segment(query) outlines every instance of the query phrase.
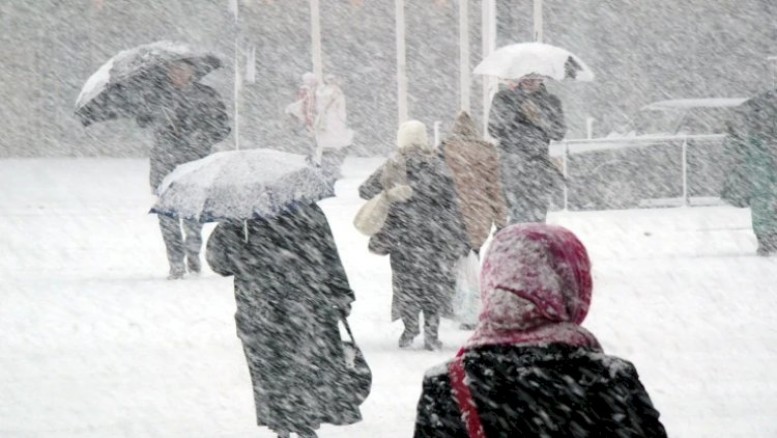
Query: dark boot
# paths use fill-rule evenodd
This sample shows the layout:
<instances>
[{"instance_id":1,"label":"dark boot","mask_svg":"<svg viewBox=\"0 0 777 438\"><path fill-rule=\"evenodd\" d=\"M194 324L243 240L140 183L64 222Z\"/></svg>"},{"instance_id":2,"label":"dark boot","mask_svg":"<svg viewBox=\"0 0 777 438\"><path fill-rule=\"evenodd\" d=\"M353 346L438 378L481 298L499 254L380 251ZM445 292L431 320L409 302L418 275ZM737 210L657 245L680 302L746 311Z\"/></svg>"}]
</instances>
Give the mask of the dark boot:
<instances>
[{"instance_id":1,"label":"dark boot","mask_svg":"<svg viewBox=\"0 0 777 438\"><path fill-rule=\"evenodd\" d=\"M767 257L772 255L777 254L777 234L764 234L760 235L756 235L758 243L758 246L756 254L759 256Z\"/></svg>"},{"instance_id":2,"label":"dark boot","mask_svg":"<svg viewBox=\"0 0 777 438\"><path fill-rule=\"evenodd\" d=\"M405 349L410 347L411 345L412 347L413 339L418 335L409 332L408 333L407 328L402 334L399 339L398 344L399 348Z\"/></svg>"},{"instance_id":3,"label":"dark boot","mask_svg":"<svg viewBox=\"0 0 777 438\"><path fill-rule=\"evenodd\" d=\"M429 351L438 351L442 349L443 345L441 341L439 339L435 338L431 338L425 337L424 340L424 348Z\"/></svg>"},{"instance_id":4,"label":"dark boot","mask_svg":"<svg viewBox=\"0 0 777 438\"><path fill-rule=\"evenodd\" d=\"M175 280L183 278L186 272L183 262L180 263L174 263L171 265L169 274L167 278L170 280Z\"/></svg>"}]
</instances>

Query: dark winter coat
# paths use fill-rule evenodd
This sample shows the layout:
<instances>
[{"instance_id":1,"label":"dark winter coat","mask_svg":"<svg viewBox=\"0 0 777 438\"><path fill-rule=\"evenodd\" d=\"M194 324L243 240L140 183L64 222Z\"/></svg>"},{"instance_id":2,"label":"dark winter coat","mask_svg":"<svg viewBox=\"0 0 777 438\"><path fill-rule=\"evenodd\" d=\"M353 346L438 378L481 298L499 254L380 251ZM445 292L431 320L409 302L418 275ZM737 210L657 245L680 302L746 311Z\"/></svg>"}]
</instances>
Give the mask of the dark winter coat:
<instances>
[{"instance_id":1,"label":"dark winter coat","mask_svg":"<svg viewBox=\"0 0 777 438\"><path fill-rule=\"evenodd\" d=\"M737 206L750 206L752 211L752 221L753 229L760 242L769 241L771 250L777 250L777 121L777 89L752 98L744 103L737 111L735 119L730 122L729 134L726 140L726 149L730 167L722 197Z\"/></svg>"},{"instance_id":2,"label":"dark winter coat","mask_svg":"<svg viewBox=\"0 0 777 438\"><path fill-rule=\"evenodd\" d=\"M216 91L210 87L199 83L194 83L187 88L179 89L169 86L161 88L150 98L149 113L139 116L137 120L140 126L148 126L154 128L154 144L150 152L150 183L152 188L157 188L165 177L180 164L202 158L210 154L212 146L227 137L231 130L225 105Z\"/></svg>"},{"instance_id":3,"label":"dark winter coat","mask_svg":"<svg viewBox=\"0 0 777 438\"><path fill-rule=\"evenodd\" d=\"M532 346L484 346L464 353L464 365L470 391L487 438L510 437L534 437L557 438L595 437L630 438L666 437L666 433L633 365L627 361L577 347L560 344L552 344L546 347ZM430 370L424 379L423 390L418 406L415 438L469 438L457 402L452 393L447 365Z\"/></svg>"},{"instance_id":4,"label":"dark winter coat","mask_svg":"<svg viewBox=\"0 0 777 438\"><path fill-rule=\"evenodd\" d=\"M543 89L530 94L520 89L503 89L496 94L492 102L488 127L490 135L498 140L502 175L503 190L512 216L516 216L516 210L527 209L547 209L549 194L563 183L563 177L549 159L549 144L551 140L561 140L567 131L560 99Z\"/></svg>"},{"instance_id":5,"label":"dark winter coat","mask_svg":"<svg viewBox=\"0 0 777 438\"><path fill-rule=\"evenodd\" d=\"M360 420L360 412L350 395L342 392L345 360L337 323L354 299L325 215L316 204L300 207L272 219L249 220L245 229L242 222L220 223L210 237L207 248L207 260L214 271L225 276L234 275L237 333L243 344L253 384L258 424L267 426L276 431L304 431L318 428L321 423L350 424Z\"/></svg>"},{"instance_id":6,"label":"dark winter coat","mask_svg":"<svg viewBox=\"0 0 777 438\"><path fill-rule=\"evenodd\" d=\"M393 294L392 311L392 320L400 319L403 309L414 312L423 311L445 315L450 314L451 300L456 279L451 270L455 261L469 250L468 240L457 202L452 179L444 162L436 153L415 150L410 152L403 152L403 165L408 185L413 189L413 196L407 201L393 203L383 228L370 239L370 250L379 254L389 254L392 271Z\"/></svg>"}]
</instances>

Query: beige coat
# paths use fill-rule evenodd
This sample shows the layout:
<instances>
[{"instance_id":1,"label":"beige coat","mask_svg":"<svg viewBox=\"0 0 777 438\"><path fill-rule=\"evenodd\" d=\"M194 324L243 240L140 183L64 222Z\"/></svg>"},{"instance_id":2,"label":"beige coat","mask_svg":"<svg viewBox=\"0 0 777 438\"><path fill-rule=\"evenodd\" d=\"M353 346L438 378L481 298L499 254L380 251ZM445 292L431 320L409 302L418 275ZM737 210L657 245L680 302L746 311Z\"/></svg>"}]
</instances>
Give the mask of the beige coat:
<instances>
[{"instance_id":1,"label":"beige coat","mask_svg":"<svg viewBox=\"0 0 777 438\"><path fill-rule=\"evenodd\" d=\"M497 150L492 144L481 139L469 115L462 111L457 118L451 135L443 141L441 147L446 162L452 174L459 200L459 204L471 244L474 249L479 249L489 236L492 224L500 228L506 226L507 216L506 205L501 187L500 170Z\"/></svg>"}]
</instances>

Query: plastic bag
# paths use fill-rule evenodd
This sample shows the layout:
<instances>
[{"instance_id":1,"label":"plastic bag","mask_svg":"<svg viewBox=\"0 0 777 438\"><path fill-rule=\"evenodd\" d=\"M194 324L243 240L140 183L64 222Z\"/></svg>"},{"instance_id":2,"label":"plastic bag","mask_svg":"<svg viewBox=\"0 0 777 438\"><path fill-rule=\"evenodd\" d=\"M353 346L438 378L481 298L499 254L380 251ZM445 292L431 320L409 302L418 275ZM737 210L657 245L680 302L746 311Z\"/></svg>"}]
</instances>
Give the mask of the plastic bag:
<instances>
[{"instance_id":1,"label":"plastic bag","mask_svg":"<svg viewBox=\"0 0 777 438\"><path fill-rule=\"evenodd\" d=\"M478 257L474 251L470 251L468 255L459 259L455 266L456 280L455 293L453 303L454 314L456 319L463 324L473 324L477 323L478 318L481 306L479 277L480 273L480 263Z\"/></svg>"}]
</instances>

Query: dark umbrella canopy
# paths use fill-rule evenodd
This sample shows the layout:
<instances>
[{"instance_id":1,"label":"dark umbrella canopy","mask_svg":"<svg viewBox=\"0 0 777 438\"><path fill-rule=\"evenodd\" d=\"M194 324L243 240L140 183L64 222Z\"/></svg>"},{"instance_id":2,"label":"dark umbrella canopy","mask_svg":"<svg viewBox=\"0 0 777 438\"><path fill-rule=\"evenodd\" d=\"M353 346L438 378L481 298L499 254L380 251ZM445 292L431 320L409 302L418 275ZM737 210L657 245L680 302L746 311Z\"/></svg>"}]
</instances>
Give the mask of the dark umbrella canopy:
<instances>
[{"instance_id":1,"label":"dark umbrella canopy","mask_svg":"<svg viewBox=\"0 0 777 438\"><path fill-rule=\"evenodd\" d=\"M109 60L88 79L77 100L75 112L85 127L92 123L124 117L134 117L151 103L166 82L166 66L179 62L185 62L192 67L195 82L221 66L221 61L214 55L194 50L184 44L166 41L161 41L122 51Z\"/></svg>"}]
</instances>

